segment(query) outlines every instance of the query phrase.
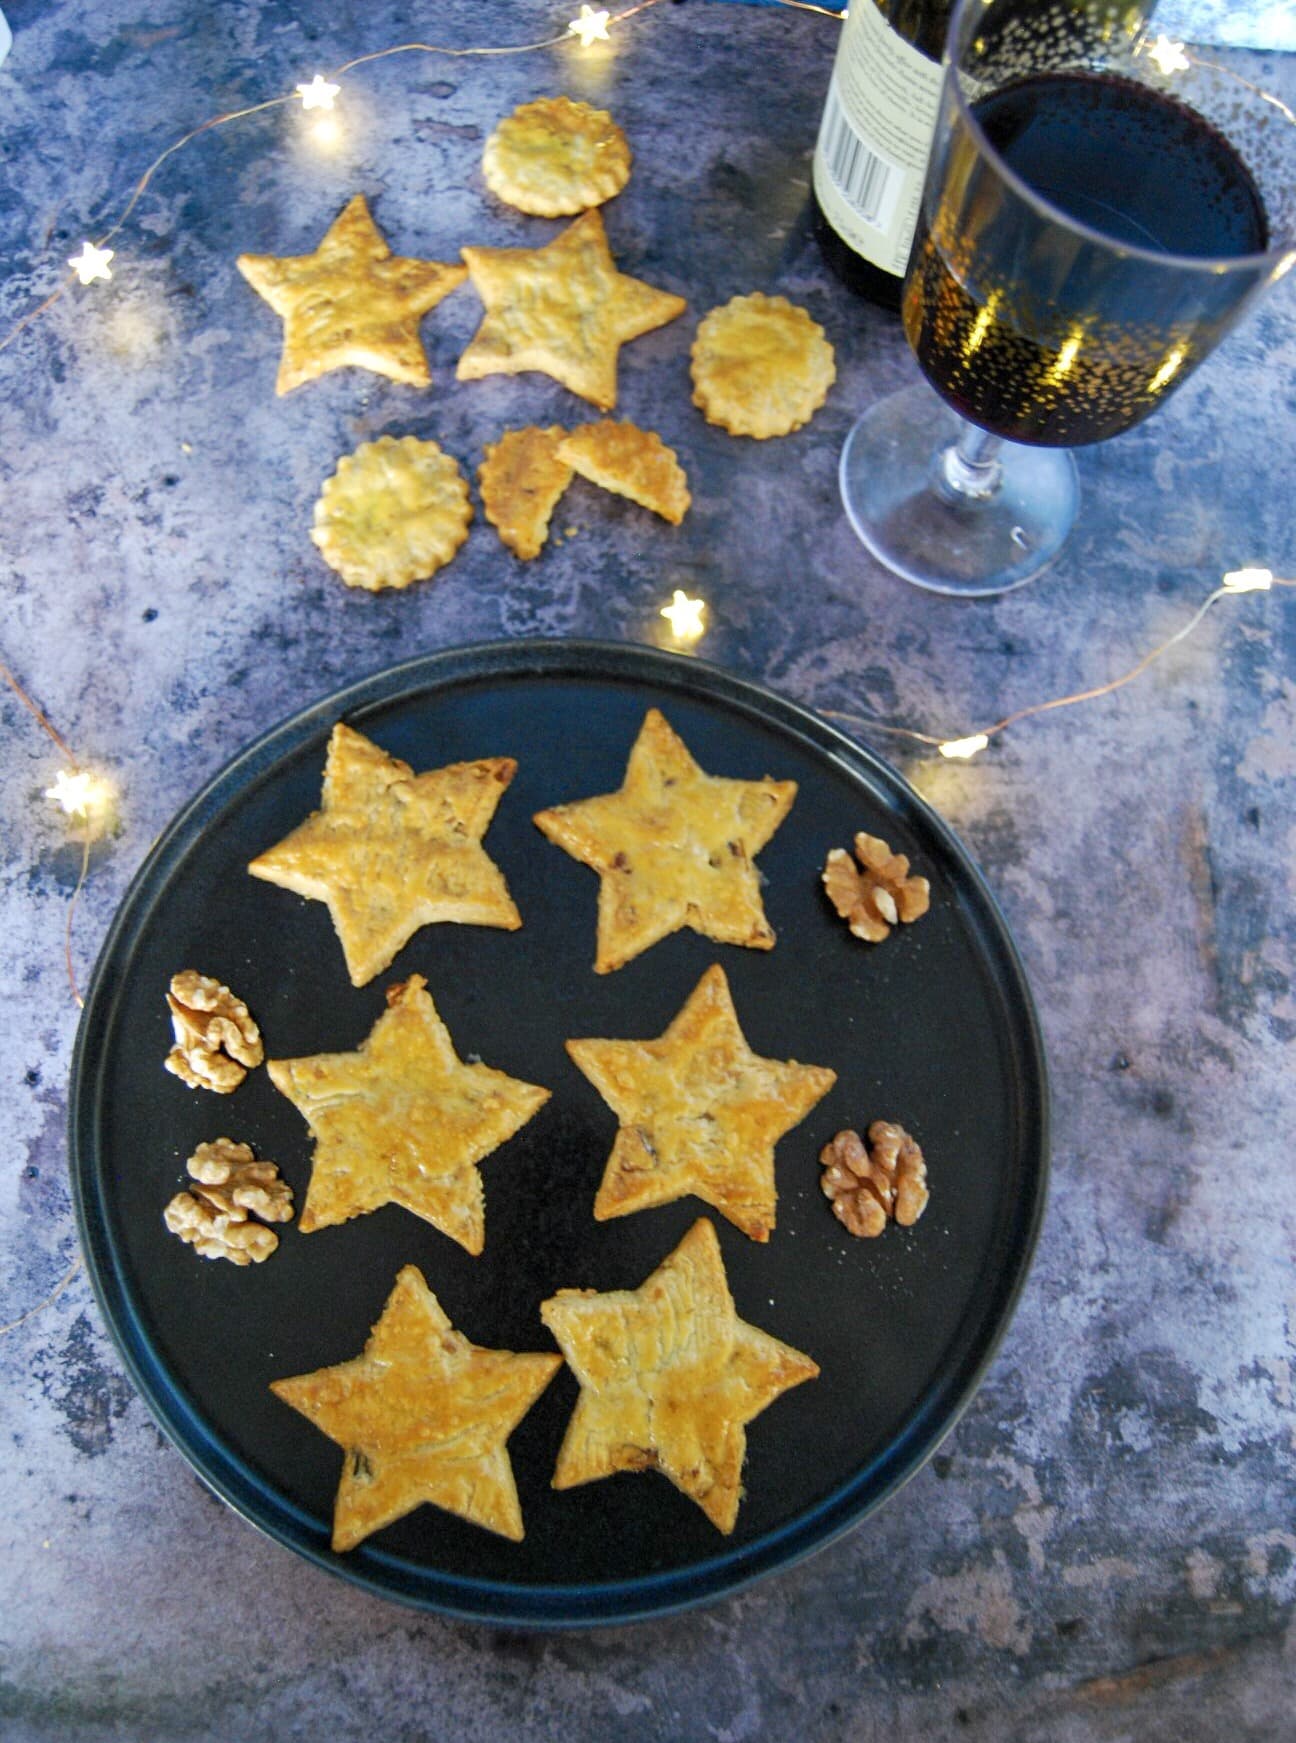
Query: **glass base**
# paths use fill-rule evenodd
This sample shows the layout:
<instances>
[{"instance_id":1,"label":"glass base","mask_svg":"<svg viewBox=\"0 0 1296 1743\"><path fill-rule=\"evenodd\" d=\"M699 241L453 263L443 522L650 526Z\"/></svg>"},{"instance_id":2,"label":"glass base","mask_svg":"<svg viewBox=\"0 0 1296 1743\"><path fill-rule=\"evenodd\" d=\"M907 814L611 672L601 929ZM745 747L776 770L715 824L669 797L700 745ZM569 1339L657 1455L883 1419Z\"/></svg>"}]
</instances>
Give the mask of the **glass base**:
<instances>
[{"instance_id":1,"label":"glass base","mask_svg":"<svg viewBox=\"0 0 1296 1743\"><path fill-rule=\"evenodd\" d=\"M998 479L990 494L961 496L946 479L946 454L966 426L924 382L878 402L853 426L842 452L839 474L842 498L855 533L883 565L913 584L942 594L981 597L1005 592L1030 581L1054 560L1074 522L1079 495L1075 464L1069 451L1004 443L996 451Z\"/></svg>"}]
</instances>

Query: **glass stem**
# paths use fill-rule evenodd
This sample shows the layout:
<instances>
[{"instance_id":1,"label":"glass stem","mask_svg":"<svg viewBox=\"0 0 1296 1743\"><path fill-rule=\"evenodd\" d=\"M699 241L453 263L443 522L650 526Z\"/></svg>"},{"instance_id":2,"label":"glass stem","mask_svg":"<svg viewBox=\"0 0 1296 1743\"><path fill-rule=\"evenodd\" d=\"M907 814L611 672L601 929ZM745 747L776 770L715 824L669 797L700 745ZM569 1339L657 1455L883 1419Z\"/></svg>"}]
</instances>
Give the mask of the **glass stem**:
<instances>
[{"instance_id":1,"label":"glass stem","mask_svg":"<svg viewBox=\"0 0 1296 1743\"><path fill-rule=\"evenodd\" d=\"M944 450L939 459L937 488L948 500L987 501L998 492L1002 479L1002 469L997 456L1003 440L964 419L957 443Z\"/></svg>"}]
</instances>

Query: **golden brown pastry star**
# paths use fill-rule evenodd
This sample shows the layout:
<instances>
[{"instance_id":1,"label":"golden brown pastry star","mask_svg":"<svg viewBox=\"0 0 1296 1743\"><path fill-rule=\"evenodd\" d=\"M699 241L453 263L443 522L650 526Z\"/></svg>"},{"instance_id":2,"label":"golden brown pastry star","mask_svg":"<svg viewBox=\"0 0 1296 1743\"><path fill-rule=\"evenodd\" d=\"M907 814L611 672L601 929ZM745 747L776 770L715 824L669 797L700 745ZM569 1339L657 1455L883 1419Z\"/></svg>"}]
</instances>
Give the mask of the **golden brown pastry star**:
<instances>
[{"instance_id":1,"label":"golden brown pastry star","mask_svg":"<svg viewBox=\"0 0 1296 1743\"><path fill-rule=\"evenodd\" d=\"M593 1207L596 1220L609 1220L693 1194L703 1199L755 1241L766 1242L775 1224L774 1146L833 1086L837 1075L829 1068L761 1058L750 1049L740 1029L725 973L713 964L661 1038L644 1042L601 1039L568 1040L567 1053L616 1114L621 1124Z\"/></svg>"},{"instance_id":2,"label":"golden brown pastry star","mask_svg":"<svg viewBox=\"0 0 1296 1743\"><path fill-rule=\"evenodd\" d=\"M600 874L596 973L613 971L672 932L687 926L718 942L770 950L776 939L764 913L754 859L787 814L797 790L795 781L731 779L704 774L660 712L650 708L631 752L623 786L616 792L556 806L536 814L534 821L549 839Z\"/></svg>"},{"instance_id":3,"label":"golden brown pastry star","mask_svg":"<svg viewBox=\"0 0 1296 1743\"><path fill-rule=\"evenodd\" d=\"M738 1508L746 1446L745 1426L786 1389L819 1375L818 1365L809 1357L737 1317L713 1224L700 1218L678 1246L638 1289L606 1293L566 1288L542 1304L541 1313L582 1387L562 1444L551 1486L560 1490L629 1470L656 1468L699 1505L722 1533L732 1533Z\"/></svg>"},{"instance_id":4,"label":"golden brown pastry star","mask_svg":"<svg viewBox=\"0 0 1296 1743\"><path fill-rule=\"evenodd\" d=\"M478 379L495 373L543 372L605 411L616 405L617 359L620 345L662 325L684 312L685 300L616 270L598 210L585 212L548 244L537 249L465 247L461 252L486 311L482 324L459 361L458 379Z\"/></svg>"},{"instance_id":5,"label":"golden brown pastry star","mask_svg":"<svg viewBox=\"0 0 1296 1743\"><path fill-rule=\"evenodd\" d=\"M468 923L513 930L523 924L500 872L480 842L517 767L513 758L497 757L461 763L415 775L411 767L340 722L330 736L320 810L247 866L252 875L328 905L353 985L362 986L387 967L417 929L432 922Z\"/></svg>"},{"instance_id":6,"label":"golden brown pastry star","mask_svg":"<svg viewBox=\"0 0 1296 1743\"><path fill-rule=\"evenodd\" d=\"M245 278L284 320L284 347L276 385L280 395L329 371L348 366L362 367L413 386L427 386L432 380L419 334L419 320L468 276L461 265L394 256L372 218L364 195L356 195L338 216L313 254L290 257L243 254L235 262Z\"/></svg>"},{"instance_id":7,"label":"golden brown pastry star","mask_svg":"<svg viewBox=\"0 0 1296 1743\"><path fill-rule=\"evenodd\" d=\"M483 1190L477 1165L525 1124L549 1098L549 1090L516 1080L489 1066L460 1061L421 975L387 989L388 1008L356 1052L267 1061L270 1079L306 1118L316 1145L312 1173L298 1228L306 1234L394 1202L419 1215L476 1256L484 1246Z\"/></svg>"},{"instance_id":8,"label":"golden brown pastry star","mask_svg":"<svg viewBox=\"0 0 1296 1743\"><path fill-rule=\"evenodd\" d=\"M426 1501L518 1542L524 1535L520 1504L505 1442L562 1362L548 1353L523 1354L480 1348L454 1328L416 1266L403 1267L361 1356L337 1365L271 1383L271 1390L345 1450L345 1460L335 1503L332 1548L341 1553Z\"/></svg>"}]
</instances>

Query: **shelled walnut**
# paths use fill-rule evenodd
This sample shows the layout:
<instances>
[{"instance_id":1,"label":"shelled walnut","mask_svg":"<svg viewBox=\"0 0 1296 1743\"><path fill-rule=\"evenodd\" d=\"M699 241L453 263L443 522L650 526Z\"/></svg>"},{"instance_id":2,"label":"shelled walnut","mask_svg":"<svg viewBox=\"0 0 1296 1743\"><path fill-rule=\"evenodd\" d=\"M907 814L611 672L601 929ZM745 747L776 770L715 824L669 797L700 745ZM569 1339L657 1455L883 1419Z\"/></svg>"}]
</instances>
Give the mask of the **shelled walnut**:
<instances>
[{"instance_id":1,"label":"shelled walnut","mask_svg":"<svg viewBox=\"0 0 1296 1743\"><path fill-rule=\"evenodd\" d=\"M277 1249L279 1239L272 1228L257 1222L230 1218L206 1200L188 1192L181 1192L170 1201L164 1211L164 1220L168 1229L206 1258L224 1258L240 1266L262 1262Z\"/></svg>"},{"instance_id":2,"label":"shelled walnut","mask_svg":"<svg viewBox=\"0 0 1296 1743\"><path fill-rule=\"evenodd\" d=\"M905 1228L917 1222L929 1202L924 1155L915 1140L900 1126L890 1121L873 1121L868 1130L869 1148L853 1129L842 1130L821 1152L821 1187L836 1216L853 1235L868 1238L880 1235L891 1218Z\"/></svg>"},{"instance_id":3,"label":"shelled walnut","mask_svg":"<svg viewBox=\"0 0 1296 1743\"><path fill-rule=\"evenodd\" d=\"M293 1214L292 1188L281 1178L276 1163L256 1160L251 1147L222 1137L199 1145L187 1163L187 1172L199 1185L199 1194L226 1214L232 1216L241 1211L268 1223L290 1221Z\"/></svg>"},{"instance_id":4,"label":"shelled walnut","mask_svg":"<svg viewBox=\"0 0 1296 1743\"><path fill-rule=\"evenodd\" d=\"M853 840L858 867L845 849L835 848L828 853L822 876L823 886L837 913L848 922L851 934L871 943L883 941L896 923L911 923L929 911L930 887L928 879L910 874L910 863L906 855L893 854L887 842L861 831Z\"/></svg>"},{"instance_id":5,"label":"shelled walnut","mask_svg":"<svg viewBox=\"0 0 1296 1743\"><path fill-rule=\"evenodd\" d=\"M187 969L172 977L167 995L175 1043L164 1062L166 1068L192 1088L202 1087L224 1095L232 1092L243 1080L248 1069L261 1064L264 1054L259 1030L245 1003L218 980Z\"/></svg>"},{"instance_id":6,"label":"shelled walnut","mask_svg":"<svg viewBox=\"0 0 1296 1743\"><path fill-rule=\"evenodd\" d=\"M222 1137L212 1142L201 1144L185 1164L194 1188L176 1195L163 1211L165 1226L205 1257L227 1259L239 1265L261 1262L277 1249L278 1237L267 1223L291 1221L294 1196L273 1162L257 1161L250 1147Z\"/></svg>"}]
</instances>

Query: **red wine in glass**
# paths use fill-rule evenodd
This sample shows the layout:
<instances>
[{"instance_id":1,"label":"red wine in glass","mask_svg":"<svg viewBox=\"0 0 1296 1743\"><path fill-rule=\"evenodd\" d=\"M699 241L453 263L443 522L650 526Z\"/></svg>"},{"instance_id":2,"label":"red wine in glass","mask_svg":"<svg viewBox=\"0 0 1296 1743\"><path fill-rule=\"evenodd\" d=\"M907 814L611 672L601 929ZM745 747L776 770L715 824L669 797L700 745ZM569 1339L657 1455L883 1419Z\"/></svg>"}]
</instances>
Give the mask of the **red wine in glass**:
<instances>
[{"instance_id":1,"label":"red wine in glass","mask_svg":"<svg viewBox=\"0 0 1296 1743\"><path fill-rule=\"evenodd\" d=\"M839 467L843 503L858 537L883 565L919 586L968 598L1003 592L1040 574L1060 551L1075 517L1079 489L1071 448L1119 435L1147 416L1185 381L1259 296L1296 264L1296 110L1259 82L1268 72L1258 58L1150 36L1147 0L957 0L947 41L941 101L902 302L905 331L927 381L870 406L848 435Z\"/></svg>"},{"instance_id":2,"label":"red wine in glass","mask_svg":"<svg viewBox=\"0 0 1296 1743\"><path fill-rule=\"evenodd\" d=\"M959 241L944 246L936 229L920 230L904 300L906 333L924 373L955 411L991 433L1018 443L1071 447L1114 437L1147 415L1213 342L1210 305L1159 309L1145 293L1137 261L1119 262L1100 284L1078 259L1071 225L1037 223L1026 247L1016 224L997 256L993 245L995 188L986 177L974 273L959 265ZM1078 71L1035 75L1005 86L972 106L972 115L1005 167L1069 220L1137 250L1199 259L1260 254L1268 244L1264 205L1250 170L1223 134L1173 96L1117 75ZM963 205L975 213L978 197L974 189Z\"/></svg>"}]
</instances>

